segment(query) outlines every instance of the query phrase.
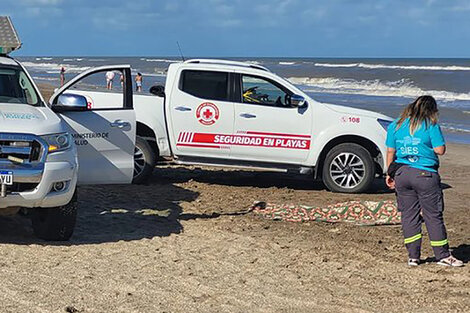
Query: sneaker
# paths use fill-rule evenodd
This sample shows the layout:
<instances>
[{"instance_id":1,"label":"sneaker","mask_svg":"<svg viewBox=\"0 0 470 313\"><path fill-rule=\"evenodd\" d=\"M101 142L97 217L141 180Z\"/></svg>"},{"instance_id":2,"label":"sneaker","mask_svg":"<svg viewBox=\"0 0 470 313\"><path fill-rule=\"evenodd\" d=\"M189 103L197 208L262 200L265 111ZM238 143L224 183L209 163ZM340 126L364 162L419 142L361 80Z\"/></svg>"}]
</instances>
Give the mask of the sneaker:
<instances>
[{"instance_id":1,"label":"sneaker","mask_svg":"<svg viewBox=\"0 0 470 313\"><path fill-rule=\"evenodd\" d=\"M420 260L418 259L409 259L408 261L408 265L411 266L418 266L420 264Z\"/></svg>"},{"instance_id":2,"label":"sneaker","mask_svg":"<svg viewBox=\"0 0 470 313\"><path fill-rule=\"evenodd\" d=\"M438 265L454 267L461 267L464 265L463 261L457 259L451 255L449 257L442 259L437 262Z\"/></svg>"}]
</instances>

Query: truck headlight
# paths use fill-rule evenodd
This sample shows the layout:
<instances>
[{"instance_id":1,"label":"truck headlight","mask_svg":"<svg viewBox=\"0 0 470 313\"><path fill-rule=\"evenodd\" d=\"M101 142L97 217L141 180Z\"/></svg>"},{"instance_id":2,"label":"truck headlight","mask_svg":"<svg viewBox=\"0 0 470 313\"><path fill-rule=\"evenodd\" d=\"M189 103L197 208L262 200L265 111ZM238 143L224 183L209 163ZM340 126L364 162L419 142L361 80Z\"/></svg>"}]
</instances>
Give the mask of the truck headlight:
<instances>
[{"instance_id":1,"label":"truck headlight","mask_svg":"<svg viewBox=\"0 0 470 313\"><path fill-rule=\"evenodd\" d=\"M383 127L385 131L387 131L389 126L393 121L389 120L379 119L377 119L377 122Z\"/></svg>"},{"instance_id":2,"label":"truck headlight","mask_svg":"<svg viewBox=\"0 0 470 313\"><path fill-rule=\"evenodd\" d=\"M65 150L71 147L71 141L72 143L71 137L69 133L58 133L60 134L55 134L43 136L41 137L47 142L48 146L48 151L49 153L61 151Z\"/></svg>"}]
</instances>

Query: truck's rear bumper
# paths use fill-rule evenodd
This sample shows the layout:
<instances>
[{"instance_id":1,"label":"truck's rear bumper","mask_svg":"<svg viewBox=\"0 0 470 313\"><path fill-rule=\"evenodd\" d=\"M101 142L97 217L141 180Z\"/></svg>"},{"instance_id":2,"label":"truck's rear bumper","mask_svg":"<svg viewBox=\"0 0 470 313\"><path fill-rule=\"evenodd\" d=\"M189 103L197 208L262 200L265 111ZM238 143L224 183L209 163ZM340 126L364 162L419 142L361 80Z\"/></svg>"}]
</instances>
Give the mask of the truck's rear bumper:
<instances>
[{"instance_id":1,"label":"truck's rear bumper","mask_svg":"<svg viewBox=\"0 0 470 313\"><path fill-rule=\"evenodd\" d=\"M44 208L62 206L70 202L75 191L77 180L77 165L69 162L46 162L44 165L44 169L38 185L33 190L24 192L11 192L4 198L0 198L0 209L12 207L18 207L35 208L42 207ZM67 186L63 191L53 191L53 184L58 182L66 182ZM17 177L23 181L26 179L25 175Z\"/></svg>"}]
</instances>

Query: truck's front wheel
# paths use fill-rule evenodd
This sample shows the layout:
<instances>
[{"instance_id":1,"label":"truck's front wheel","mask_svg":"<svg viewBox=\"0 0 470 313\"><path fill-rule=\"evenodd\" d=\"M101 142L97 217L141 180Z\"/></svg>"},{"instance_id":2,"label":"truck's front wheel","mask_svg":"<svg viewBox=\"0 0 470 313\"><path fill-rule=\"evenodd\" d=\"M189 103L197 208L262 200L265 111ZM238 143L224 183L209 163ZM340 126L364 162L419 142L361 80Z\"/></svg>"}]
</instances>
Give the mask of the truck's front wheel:
<instances>
[{"instance_id":1,"label":"truck's front wheel","mask_svg":"<svg viewBox=\"0 0 470 313\"><path fill-rule=\"evenodd\" d=\"M67 241L72 235L75 227L77 215L77 195L76 191L71 201L67 204L59 207L51 208L45 208L35 209L32 215L32 225L34 233L38 238L49 241Z\"/></svg>"},{"instance_id":2,"label":"truck's front wheel","mask_svg":"<svg viewBox=\"0 0 470 313\"><path fill-rule=\"evenodd\" d=\"M336 146L327 153L324 163L322 174L323 181L327 188L333 192L352 193L358 193L366 191L372 183L375 175L375 166L371 155L365 148L357 144L351 143L344 143Z\"/></svg>"},{"instance_id":3,"label":"truck's front wheel","mask_svg":"<svg viewBox=\"0 0 470 313\"><path fill-rule=\"evenodd\" d=\"M144 183L151 175L155 166L156 161L156 157L152 149L147 141L137 135L134 156L134 166L133 183L136 184Z\"/></svg>"}]
</instances>

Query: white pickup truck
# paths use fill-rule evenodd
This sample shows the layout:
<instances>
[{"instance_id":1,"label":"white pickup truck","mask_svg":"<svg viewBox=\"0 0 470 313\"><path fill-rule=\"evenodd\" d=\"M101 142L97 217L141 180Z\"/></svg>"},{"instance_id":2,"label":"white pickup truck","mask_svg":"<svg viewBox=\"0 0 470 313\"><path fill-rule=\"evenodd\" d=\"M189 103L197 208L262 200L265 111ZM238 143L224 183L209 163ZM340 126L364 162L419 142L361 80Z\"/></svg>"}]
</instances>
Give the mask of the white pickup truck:
<instances>
[{"instance_id":1,"label":"white pickup truck","mask_svg":"<svg viewBox=\"0 0 470 313\"><path fill-rule=\"evenodd\" d=\"M7 55L22 46L8 16L0 17L0 214L13 214L25 207L31 214L34 233L39 237L46 240L68 240L74 231L77 212L77 203L76 188L77 184L100 184L129 183L133 180L134 166L134 151L136 136L136 122L135 113L132 107L132 88L131 71L129 66L119 66L105 67L87 72L91 74L118 71L122 73L121 101L116 107L104 109L89 109L89 102L82 97L63 96L62 92L68 88L59 89L51 101L53 108L46 104L29 74L19 62Z\"/></svg>"},{"instance_id":2,"label":"white pickup truck","mask_svg":"<svg viewBox=\"0 0 470 313\"><path fill-rule=\"evenodd\" d=\"M350 193L362 192L369 188L375 176L383 175L386 167L384 162L386 129L391 121L389 117L369 111L317 102L289 82L261 66L231 61L207 59L197 59L169 65L165 87L155 85L150 91L151 95L133 95L137 121L137 133L134 180L139 183L151 174L157 158L170 159L180 164L194 164L296 172L311 175L313 179L321 179L330 191ZM65 92L71 96L82 96L86 98L91 109L101 109L112 108L122 101L121 95L78 86ZM75 78L68 84L75 85L87 72ZM58 91L55 99L64 91Z\"/></svg>"}]
</instances>

